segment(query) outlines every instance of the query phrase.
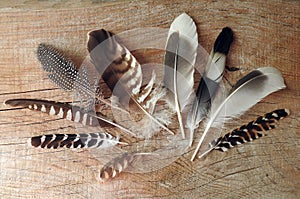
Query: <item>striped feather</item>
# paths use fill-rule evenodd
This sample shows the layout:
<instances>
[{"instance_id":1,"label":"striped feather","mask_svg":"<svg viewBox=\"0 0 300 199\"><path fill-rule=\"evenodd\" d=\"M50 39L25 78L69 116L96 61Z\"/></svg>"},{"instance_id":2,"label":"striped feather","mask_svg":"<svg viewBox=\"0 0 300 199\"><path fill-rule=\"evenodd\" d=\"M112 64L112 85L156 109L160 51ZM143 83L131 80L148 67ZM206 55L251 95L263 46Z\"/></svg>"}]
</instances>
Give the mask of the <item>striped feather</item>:
<instances>
[{"instance_id":1,"label":"striped feather","mask_svg":"<svg viewBox=\"0 0 300 199\"><path fill-rule=\"evenodd\" d=\"M162 92L157 92L161 90L153 87L155 80L155 74L153 73L150 81L144 89L141 89L143 80L141 66L135 58L126 47L120 44L115 35L103 29L102 29L89 32L87 47L91 58L97 70L102 76L103 79L112 92L112 98L116 99L116 103L120 104L124 107L128 107L130 101L148 118L147 124L151 122L172 134L173 132L151 115L154 108L156 103L164 93ZM139 124L139 128L143 129L144 124ZM153 129L145 130L150 132L148 134L152 134Z\"/></svg>"},{"instance_id":2,"label":"striped feather","mask_svg":"<svg viewBox=\"0 0 300 199\"><path fill-rule=\"evenodd\" d=\"M104 148L113 146L117 144L126 144L128 143L121 142L120 143L119 138L114 137L111 135L107 133L101 132L97 133L92 133L70 134L51 134L32 137L30 140L30 145L35 147L46 148L51 149L51 148L55 149L64 147L69 148Z\"/></svg>"},{"instance_id":3,"label":"striped feather","mask_svg":"<svg viewBox=\"0 0 300 199\"><path fill-rule=\"evenodd\" d=\"M110 179L114 178L119 174L128 168L133 166L133 165L135 161L139 161L143 156L151 155L151 153L127 153L127 152L117 157L105 164L100 171L100 179L103 183L104 182Z\"/></svg>"},{"instance_id":4,"label":"striped feather","mask_svg":"<svg viewBox=\"0 0 300 199\"><path fill-rule=\"evenodd\" d=\"M225 152L226 151L231 148L235 147L237 145L249 142L266 135L265 132L275 128L275 124L280 120L288 116L290 113L288 109L278 109L259 117L255 120L250 122L249 123L238 128L213 141L210 145L213 149Z\"/></svg>"}]
</instances>

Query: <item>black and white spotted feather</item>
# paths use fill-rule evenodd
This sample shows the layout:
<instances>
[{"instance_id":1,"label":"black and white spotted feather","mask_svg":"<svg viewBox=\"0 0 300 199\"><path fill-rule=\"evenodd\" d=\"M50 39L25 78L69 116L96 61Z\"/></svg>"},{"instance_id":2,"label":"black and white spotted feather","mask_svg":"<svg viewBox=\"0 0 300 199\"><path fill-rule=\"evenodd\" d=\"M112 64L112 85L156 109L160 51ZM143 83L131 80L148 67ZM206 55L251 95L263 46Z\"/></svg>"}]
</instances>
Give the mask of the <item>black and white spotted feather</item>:
<instances>
[{"instance_id":1,"label":"black and white spotted feather","mask_svg":"<svg viewBox=\"0 0 300 199\"><path fill-rule=\"evenodd\" d=\"M266 135L266 131L268 131L275 128L278 121L288 116L290 113L288 109L278 109L259 117L255 120L250 122L249 123L238 128L213 141L210 145L211 148L217 150L225 152L226 151L240 144L250 142L256 139Z\"/></svg>"},{"instance_id":2,"label":"black and white spotted feather","mask_svg":"<svg viewBox=\"0 0 300 199\"><path fill-rule=\"evenodd\" d=\"M50 134L32 137L30 140L30 145L36 147L42 148L55 149L64 147L69 148L104 148L111 147L117 144L126 144L128 143L120 142L118 137L113 137L113 136L107 133L101 132L97 133L92 133L70 134Z\"/></svg>"}]
</instances>

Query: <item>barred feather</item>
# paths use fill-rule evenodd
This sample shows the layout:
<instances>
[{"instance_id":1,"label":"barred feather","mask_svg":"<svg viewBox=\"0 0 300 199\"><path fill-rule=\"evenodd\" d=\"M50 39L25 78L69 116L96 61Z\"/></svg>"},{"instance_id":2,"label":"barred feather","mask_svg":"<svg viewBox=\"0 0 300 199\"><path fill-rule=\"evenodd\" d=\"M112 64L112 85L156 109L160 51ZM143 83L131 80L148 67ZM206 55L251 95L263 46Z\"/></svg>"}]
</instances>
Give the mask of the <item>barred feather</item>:
<instances>
[{"instance_id":1,"label":"barred feather","mask_svg":"<svg viewBox=\"0 0 300 199\"><path fill-rule=\"evenodd\" d=\"M266 135L265 132L269 130L274 129L275 127L276 122L288 116L290 113L288 109L278 109L259 117L254 121L249 122L249 123L238 128L213 141L210 145L210 146L216 150L222 151L224 152L233 147L237 145L252 141L258 138Z\"/></svg>"},{"instance_id":2,"label":"barred feather","mask_svg":"<svg viewBox=\"0 0 300 199\"><path fill-rule=\"evenodd\" d=\"M103 166L103 167L100 171L100 179L103 183L104 182L110 179L114 178L119 174L128 168L132 166L134 162L146 155L151 155L151 153L124 153L124 154L116 158L115 158Z\"/></svg>"},{"instance_id":3,"label":"barred feather","mask_svg":"<svg viewBox=\"0 0 300 199\"><path fill-rule=\"evenodd\" d=\"M63 147L70 148L104 148L113 146L117 144L126 144L128 143L119 142L119 138L114 137L111 135L107 133L101 132L97 133L92 133L70 134L51 134L32 137L30 141L30 144L35 147L46 148L50 149L51 148L55 149Z\"/></svg>"},{"instance_id":4,"label":"barred feather","mask_svg":"<svg viewBox=\"0 0 300 199\"><path fill-rule=\"evenodd\" d=\"M153 73L150 81L144 89L141 89L143 79L142 74L141 66L135 58L126 47L120 44L115 35L101 28L100 30L89 31L87 47L91 58L97 70L101 74L103 79L112 92L113 94L113 99L117 99L118 102L125 107L127 107L130 100L137 106L139 110L149 118L149 122L153 122L160 127L173 134L167 127L151 115L157 100L163 95L160 93L153 95L158 90L153 88L155 80L155 74Z\"/></svg>"}]
</instances>

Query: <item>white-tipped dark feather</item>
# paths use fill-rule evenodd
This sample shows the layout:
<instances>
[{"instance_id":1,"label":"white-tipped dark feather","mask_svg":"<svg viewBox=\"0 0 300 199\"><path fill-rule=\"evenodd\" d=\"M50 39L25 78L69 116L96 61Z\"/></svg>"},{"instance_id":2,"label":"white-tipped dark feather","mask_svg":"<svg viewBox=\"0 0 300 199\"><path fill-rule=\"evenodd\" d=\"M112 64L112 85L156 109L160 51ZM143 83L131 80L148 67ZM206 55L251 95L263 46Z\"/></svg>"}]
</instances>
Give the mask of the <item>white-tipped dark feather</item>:
<instances>
[{"instance_id":1,"label":"white-tipped dark feather","mask_svg":"<svg viewBox=\"0 0 300 199\"><path fill-rule=\"evenodd\" d=\"M206 154L212 149L208 145L202 146L202 143L211 143L215 139L220 136L220 133L216 136L212 134L212 127L219 128L224 122L232 118L240 116L242 114L257 103L263 98L275 91L285 88L284 80L279 70L275 68L271 67L265 67L254 70L250 73L238 81L234 89L220 106L211 112L207 125L203 134L191 159L192 161L198 152L199 151L201 157Z\"/></svg>"},{"instance_id":2,"label":"white-tipped dark feather","mask_svg":"<svg viewBox=\"0 0 300 199\"><path fill-rule=\"evenodd\" d=\"M162 96L160 94L153 96L152 94L157 91L153 87L155 78L155 74L153 74L148 86L145 87L143 91L141 88L142 84L142 75L141 66L135 58L126 47L120 44L117 40L116 36L109 32L102 29L100 30L91 31L88 35L88 49L90 53L90 56L96 68L102 76L103 79L112 92L114 99L118 99L119 103L124 106L127 106L129 99L152 121L148 122L153 122L168 132L174 134L166 126L161 123L148 112L154 108L158 96Z\"/></svg>"},{"instance_id":3,"label":"white-tipped dark feather","mask_svg":"<svg viewBox=\"0 0 300 199\"><path fill-rule=\"evenodd\" d=\"M193 93L194 77L194 65L196 60L198 43L198 37L195 24L190 16L185 13L183 13L174 20L170 27L166 48L166 51L164 59L165 70L164 79L164 85L167 89L166 99L169 105L175 110L177 114L181 132L183 137L185 138L184 127L181 114L183 110L188 103L190 95Z\"/></svg>"},{"instance_id":4,"label":"white-tipped dark feather","mask_svg":"<svg viewBox=\"0 0 300 199\"><path fill-rule=\"evenodd\" d=\"M233 40L233 33L231 29L226 26L219 35L214 43L214 47L210 55L208 63L206 67L203 75L198 86L195 98L194 98L192 107L188 115L187 122L187 126L190 131L190 145L192 144L194 131L198 126L201 121L205 118L210 110L212 101L219 87L219 84L222 79L223 73L225 67L226 57L229 51L231 44Z\"/></svg>"},{"instance_id":5,"label":"white-tipped dark feather","mask_svg":"<svg viewBox=\"0 0 300 199\"><path fill-rule=\"evenodd\" d=\"M50 134L32 137L30 140L30 144L35 147L46 148L51 149L51 148L55 149L63 147L70 148L105 148L113 146L117 144L126 144L128 143L120 142L118 137L113 137L113 136L107 133L101 132L97 133L92 133L70 134Z\"/></svg>"}]
</instances>

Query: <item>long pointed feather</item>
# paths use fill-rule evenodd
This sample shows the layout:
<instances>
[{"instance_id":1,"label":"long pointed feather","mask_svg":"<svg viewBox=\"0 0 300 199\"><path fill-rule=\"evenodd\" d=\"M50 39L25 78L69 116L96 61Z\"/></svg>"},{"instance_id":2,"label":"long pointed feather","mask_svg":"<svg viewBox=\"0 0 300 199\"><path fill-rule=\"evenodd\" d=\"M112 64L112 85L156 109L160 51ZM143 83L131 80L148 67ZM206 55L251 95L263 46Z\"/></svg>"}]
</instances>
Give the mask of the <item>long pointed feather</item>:
<instances>
[{"instance_id":1,"label":"long pointed feather","mask_svg":"<svg viewBox=\"0 0 300 199\"><path fill-rule=\"evenodd\" d=\"M200 156L205 153L210 148L208 146L204 146L204 149L200 149L205 139L209 141L205 141L209 143L216 138L210 135L211 129L213 127L219 127L224 121L232 118L237 117L242 114L262 99L271 93L281 89L285 88L284 80L280 72L276 68L270 67L264 67L253 71L240 80L238 82L238 87L234 90L231 93L225 100L216 110L216 111L210 114L212 115L210 118L203 134L191 159L192 161L198 152L200 150Z\"/></svg>"},{"instance_id":2,"label":"long pointed feather","mask_svg":"<svg viewBox=\"0 0 300 199\"><path fill-rule=\"evenodd\" d=\"M119 43L118 42L113 34L102 29L100 30L91 31L88 35L88 49L91 57L94 63L96 68L102 76L103 79L115 96L119 99L120 103L124 105L129 105L124 103L128 103L129 98L136 104L141 111L155 123L168 132L172 134L174 133L164 125L160 123L157 119L153 117L143 105L148 103L143 103L138 99L141 99L141 94L146 94L150 96L152 92L141 92L142 78L141 66L127 48ZM143 99L152 100L146 97L142 97ZM157 99L152 102L156 103Z\"/></svg>"},{"instance_id":3,"label":"long pointed feather","mask_svg":"<svg viewBox=\"0 0 300 199\"><path fill-rule=\"evenodd\" d=\"M196 96L194 99L192 107L188 115L187 121L187 125L190 131L190 145L192 145L193 137L195 128L197 128L199 124L204 118L208 113L211 107L211 103L219 87L219 84L222 79L223 73L225 67L226 57L229 51L231 44L233 40L233 33L231 29L226 26L219 35L214 43L214 47L210 55L210 58L207 65L196 92Z\"/></svg>"},{"instance_id":4,"label":"long pointed feather","mask_svg":"<svg viewBox=\"0 0 300 199\"><path fill-rule=\"evenodd\" d=\"M166 97L167 101L176 112L178 117L180 128L183 138L185 138L184 126L181 113L187 104L190 96L193 92L194 76L194 66L196 59L198 43L198 36L196 30L196 26L191 17L184 13L183 13L174 20L171 25L169 31L164 60L165 70L164 81L164 85L167 89Z\"/></svg>"}]
</instances>

